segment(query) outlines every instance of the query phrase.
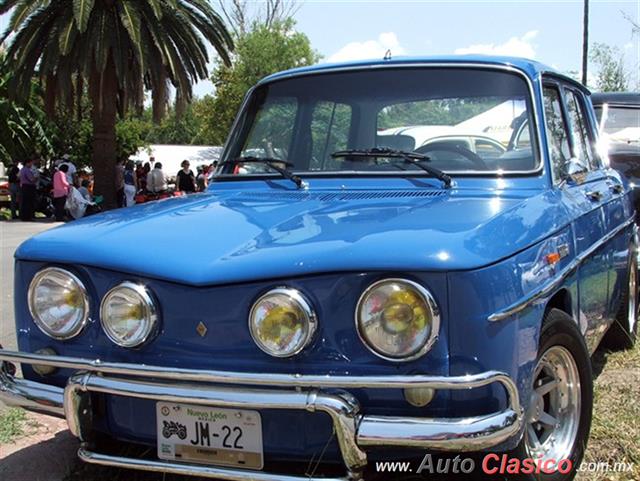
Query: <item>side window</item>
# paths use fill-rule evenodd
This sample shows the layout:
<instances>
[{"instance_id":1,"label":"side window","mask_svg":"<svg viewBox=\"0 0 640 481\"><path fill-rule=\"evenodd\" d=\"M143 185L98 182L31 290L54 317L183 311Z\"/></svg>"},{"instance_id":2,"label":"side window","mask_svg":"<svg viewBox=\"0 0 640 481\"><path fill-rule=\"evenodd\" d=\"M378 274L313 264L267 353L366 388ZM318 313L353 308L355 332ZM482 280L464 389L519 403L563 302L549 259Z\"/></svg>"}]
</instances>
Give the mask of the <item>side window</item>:
<instances>
[{"instance_id":1,"label":"side window","mask_svg":"<svg viewBox=\"0 0 640 481\"><path fill-rule=\"evenodd\" d=\"M337 150L345 150L348 146L349 134L351 126L352 110L349 105L327 101L320 101L315 106L313 110L311 122L312 148L312 157L310 165L310 170L331 170L340 165L338 160L332 158L331 154Z\"/></svg>"},{"instance_id":2,"label":"side window","mask_svg":"<svg viewBox=\"0 0 640 481\"><path fill-rule=\"evenodd\" d=\"M574 91L565 88L567 108L571 129L571 133L574 143L574 156L592 169L597 169L599 166L593 152L587 124L581 107L582 103Z\"/></svg>"},{"instance_id":3,"label":"side window","mask_svg":"<svg viewBox=\"0 0 640 481\"><path fill-rule=\"evenodd\" d=\"M288 156L288 150L291 142L297 108L297 101L293 98L277 98L264 105L258 113L241 154L243 156L271 157L286 160Z\"/></svg>"},{"instance_id":4,"label":"side window","mask_svg":"<svg viewBox=\"0 0 640 481\"><path fill-rule=\"evenodd\" d=\"M546 122L545 128L546 130L552 167L552 174L555 182L565 178L567 170L567 163L571 156L566 124L563 115L559 90L556 87L544 86L544 103Z\"/></svg>"}]
</instances>

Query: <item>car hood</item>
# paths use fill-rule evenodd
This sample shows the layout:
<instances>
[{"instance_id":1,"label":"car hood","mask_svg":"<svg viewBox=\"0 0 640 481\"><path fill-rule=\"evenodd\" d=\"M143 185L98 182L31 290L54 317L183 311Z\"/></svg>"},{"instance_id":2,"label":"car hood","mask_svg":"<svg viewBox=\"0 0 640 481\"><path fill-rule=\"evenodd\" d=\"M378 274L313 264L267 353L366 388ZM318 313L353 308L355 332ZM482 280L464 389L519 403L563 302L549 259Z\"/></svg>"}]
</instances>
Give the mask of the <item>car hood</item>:
<instances>
[{"instance_id":1,"label":"car hood","mask_svg":"<svg viewBox=\"0 0 640 481\"><path fill-rule=\"evenodd\" d=\"M544 193L527 192L505 195L480 191L449 190L385 191L323 191L319 192L279 191L272 189L264 191L205 193L119 209L77 221L42 233L24 242L15 253L18 259L94 266L132 274L200 286L337 271L405 271L470 269L490 264L513 254L561 227L560 204Z\"/></svg>"}]
</instances>

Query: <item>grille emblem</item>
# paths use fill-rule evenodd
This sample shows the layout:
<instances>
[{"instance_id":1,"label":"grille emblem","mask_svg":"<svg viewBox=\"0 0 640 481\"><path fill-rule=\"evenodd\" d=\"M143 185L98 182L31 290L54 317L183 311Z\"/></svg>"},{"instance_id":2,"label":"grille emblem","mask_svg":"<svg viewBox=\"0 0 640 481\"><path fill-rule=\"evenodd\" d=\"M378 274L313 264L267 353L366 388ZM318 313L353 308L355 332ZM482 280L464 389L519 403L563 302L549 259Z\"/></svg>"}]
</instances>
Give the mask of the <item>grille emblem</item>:
<instances>
[{"instance_id":1,"label":"grille emblem","mask_svg":"<svg viewBox=\"0 0 640 481\"><path fill-rule=\"evenodd\" d=\"M206 334L208 330L205 324L201 321L197 326L196 330L198 334L202 337L204 337Z\"/></svg>"}]
</instances>

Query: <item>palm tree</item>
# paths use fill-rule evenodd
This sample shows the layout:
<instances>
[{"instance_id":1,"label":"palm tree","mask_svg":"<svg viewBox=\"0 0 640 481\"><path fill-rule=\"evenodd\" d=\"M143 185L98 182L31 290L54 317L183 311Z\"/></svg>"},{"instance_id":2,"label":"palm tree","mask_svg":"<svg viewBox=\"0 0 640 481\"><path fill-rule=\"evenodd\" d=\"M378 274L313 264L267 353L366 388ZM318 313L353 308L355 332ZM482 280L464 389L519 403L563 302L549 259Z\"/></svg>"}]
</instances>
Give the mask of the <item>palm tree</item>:
<instances>
[{"instance_id":1,"label":"palm tree","mask_svg":"<svg viewBox=\"0 0 640 481\"><path fill-rule=\"evenodd\" d=\"M113 206L115 199L114 177L116 157L116 117L132 107L142 110L146 90L151 90L154 119L158 120L165 114L170 84L175 88L177 103L183 105L191 100L193 82L209 77L207 43L211 44L223 61L228 64L233 43L223 21L206 0L0 0L0 15L13 10L8 27L0 42L10 39L6 55L14 73L9 85L10 92L17 97L26 97L33 76L37 74L45 88L45 111L52 113L56 104L62 104L71 109L76 99L86 90L92 103L93 141L93 165L97 191L105 196L106 205Z\"/></svg>"}]
</instances>

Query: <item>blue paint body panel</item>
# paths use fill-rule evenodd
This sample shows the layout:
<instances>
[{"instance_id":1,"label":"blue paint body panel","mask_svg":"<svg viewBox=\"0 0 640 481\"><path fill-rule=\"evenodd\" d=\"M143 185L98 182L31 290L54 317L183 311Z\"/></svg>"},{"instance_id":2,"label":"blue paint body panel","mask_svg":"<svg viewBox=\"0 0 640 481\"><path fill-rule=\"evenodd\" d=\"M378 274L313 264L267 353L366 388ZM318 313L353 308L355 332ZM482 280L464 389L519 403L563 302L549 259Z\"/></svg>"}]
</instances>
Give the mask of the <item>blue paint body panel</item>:
<instances>
[{"instance_id":1,"label":"blue paint body panel","mask_svg":"<svg viewBox=\"0 0 640 481\"><path fill-rule=\"evenodd\" d=\"M41 233L22 244L16 252L15 300L19 349L28 352L51 346L61 355L162 366L274 373L306 373L344 375L405 374L462 375L501 370L515 380L526 408L542 319L550 293L511 318L493 324L488 317L522 300L556 278L559 272L616 228L620 233L597 249L557 287L569 296L571 313L593 349L614 318L625 280L632 228L618 229L633 215L628 186L615 171L602 168L591 173L583 186L553 186L545 129L539 124L543 168L528 176L458 177L452 189L442 189L440 182L427 178L378 177L310 178L308 191L297 190L290 181L276 179L214 182L205 193L108 212ZM355 306L365 287L384 277L407 277L430 289L441 311L442 325L439 338L428 355L411 362L391 363L374 356L359 340L354 323ZM302 291L316 308L320 328L311 346L292 359L277 359L264 354L251 339L246 320L253 301L267 290L282 284ZM26 306L27 286L37 271L52 264L70 269L85 282L92 300L89 324L79 337L66 341L53 341L36 328ZM124 349L113 344L100 329L98 302L110 288L126 279L146 284L160 302L161 330L156 339L138 349ZM366 414L408 416L461 417L491 413L506 406L505 394L497 386L461 392L440 392L427 408L410 407L399 390L353 390ZM284 411L276 415L263 411L265 453L268 459L307 459L324 447L332 428L324 415ZM96 419L98 426L120 439L153 445L155 441L155 410L152 402L106 397L104 413ZM535 62L493 57L470 56L461 58L427 58L355 63L340 68L362 69L424 64L511 66L532 83L537 111L544 111L541 87L548 68ZM603 189L612 181L624 185L621 195L608 194L598 206L585 200L583 190ZM274 74L261 83L281 81L293 76L317 74L337 67L327 65ZM26 366L25 377L64 386L69 371L43 379ZM594 300L579 296L581 284L599 281ZM549 266L545 256L566 245L567 253L556 266ZM195 328L201 320L207 324L208 334L200 338ZM334 442L326 454L331 460L340 457ZM518 436L501 448L508 449L519 442Z\"/></svg>"}]
</instances>

